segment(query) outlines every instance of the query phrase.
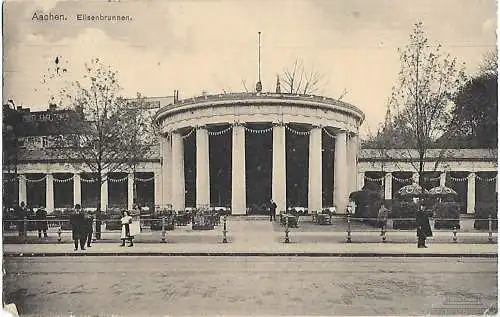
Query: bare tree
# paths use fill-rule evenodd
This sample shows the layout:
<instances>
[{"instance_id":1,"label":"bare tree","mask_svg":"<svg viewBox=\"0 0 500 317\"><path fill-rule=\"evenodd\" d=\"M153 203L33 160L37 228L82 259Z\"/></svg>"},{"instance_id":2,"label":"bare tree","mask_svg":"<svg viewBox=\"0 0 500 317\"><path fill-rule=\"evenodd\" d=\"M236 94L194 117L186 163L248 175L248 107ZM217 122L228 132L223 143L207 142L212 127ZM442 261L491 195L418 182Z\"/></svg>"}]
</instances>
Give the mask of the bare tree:
<instances>
[{"instance_id":1,"label":"bare tree","mask_svg":"<svg viewBox=\"0 0 500 317\"><path fill-rule=\"evenodd\" d=\"M457 65L457 61L448 54L441 53L441 45L431 46L424 32L422 23L417 23L410 35L410 43L404 48L399 50L401 67L398 82L393 91L390 101L390 106L395 115L392 122L399 139L403 141L407 148L414 148L419 155L410 161L419 163L412 166L421 174L418 182L422 183L425 160L429 149L433 147L436 140L443 134L450 119L450 112L453 98L465 80L464 67ZM413 152L407 151L411 158Z\"/></svg>"},{"instance_id":2,"label":"bare tree","mask_svg":"<svg viewBox=\"0 0 500 317\"><path fill-rule=\"evenodd\" d=\"M302 60L297 58L295 61L292 69L285 69L281 77L283 82L283 91L287 93L296 94L314 94L319 90L323 80L324 80L324 75L318 71L313 69L307 71L302 61Z\"/></svg>"},{"instance_id":3,"label":"bare tree","mask_svg":"<svg viewBox=\"0 0 500 317\"><path fill-rule=\"evenodd\" d=\"M136 98L127 102L127 111L123 113L124 118L127 123L126 128L123 132L123 136L128 142L126 149L126 164L133 173L134 176L133 181L134 202L137 200L137 181L136 172L138 165L153 154L154 149L158 146L159 142L153 121L154 114L159 106L148 102L146 98L138 93Z\"/></svg>"},{"instance_id":4,"label":"bare tree","mask_svg":"<svg viewBox=\"0 0 500 317\"><path fill-rule=\"evenodd\" d=\"M66 156L76 169L81 169L85 166L97 176L97 183L100 189L110 173L126 170L137 156L131 154L134 150L143 149L135 146L134 135L138 134L137 111L128 100L119 95L121 89L117 79L117 72L104 65L97 59L93 59L85 65L85 74L82 81L72 82L69 87L62 90L59 95L61 105L66 106L79 114L80 119L73 123L73 132L71 136L74 142L72 148L64 148L66 143L62 144L63 150L58 153ZM97 191L97 212L100 213L101 190ZM67 142L67 138L62 141Z\"/></svg>"}]
</instances>

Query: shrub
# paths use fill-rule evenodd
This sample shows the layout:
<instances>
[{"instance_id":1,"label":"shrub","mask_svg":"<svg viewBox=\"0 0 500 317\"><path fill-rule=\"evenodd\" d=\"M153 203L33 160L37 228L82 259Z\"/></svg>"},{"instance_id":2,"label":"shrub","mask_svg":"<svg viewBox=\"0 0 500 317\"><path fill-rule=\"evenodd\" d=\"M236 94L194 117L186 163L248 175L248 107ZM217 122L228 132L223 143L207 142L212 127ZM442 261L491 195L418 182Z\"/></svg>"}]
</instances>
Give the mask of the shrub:
<instances>
[{"instance_id":1,"label":"shrub","mask_svg":"<svg viewBox=\"0 0 500 317\"><path fill-rule=\"evenodd\" d=\"M453 202L442 202L434 204L434 219L435 217L434 228L437 229L441 229L443 228L448 229L452 229L455 227L460 230L460 225L459 216L460 218L459 208L458 204Z\"/></svg>"},{"instance_id":2,"label":"shrub","mask_svg":"<svg viewBox=\"0 0 500 317\"><path fill-rule=\"evenodd\" d=\"M409 219L393 220L393 229L414 229L417 227L416 222L416 214L418 206L412 202L401 201L397 200L393 200L392 206L392 210L389 214L389 218L395 219L400 218L407 218Z\"/></svg>"},{"instance_id":3,"label":"shrub","mask_svg":"<svg viewBox=\"0 0 500 317\"><path fill-rule=\"evenodd\" d=\"M492 220L493 218L492 225L492 229L497 231L498 225L498 207L496 202L492 202L488 203L478 203L476 206L475 218L474 227L476 229L489 229L489 223L488 218L491 214Z\"/></svg>"}]
</instances>

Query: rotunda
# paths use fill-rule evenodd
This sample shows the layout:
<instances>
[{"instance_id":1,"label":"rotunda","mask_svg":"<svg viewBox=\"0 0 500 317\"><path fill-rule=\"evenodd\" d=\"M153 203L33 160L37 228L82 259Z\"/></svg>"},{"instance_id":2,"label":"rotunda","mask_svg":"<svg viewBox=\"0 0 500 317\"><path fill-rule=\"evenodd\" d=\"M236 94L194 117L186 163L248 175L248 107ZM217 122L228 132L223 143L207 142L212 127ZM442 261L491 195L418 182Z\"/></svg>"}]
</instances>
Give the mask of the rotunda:
<instances>
[{"instance_id":1,"label":"rotunda","mask_svg":"<svg viewBox=\"0 0 500 317\"><path fill-rule=\"evenodd\" d=\"M195 137L195 160L194 177L195 207L212 206L216 204L211 194L211 170L214 164L225 164L229 170L230 180L227 189L230 193L228 201L233 215L245 214L247 209L247 180L251 176L245 164L254 153L248 153L247 140L255 135L267 133L273 137L268 151L272 152L270 183L270 191L263 200L273 199L277 205L277 212L284 211L292 197L287 197L287 178L294 170L287 170L287 131L304 136L308 144L304 183L307 189L307 207L310 212L319 211L323 208L325 189L323 188L324 160L322 140L325 135L333 140L333 184L330 191L325 195L330 195L332 203L340 213L345 211L349 193L357 189L357 159L359 144L359 128L364 119L364 114L357 107L335 99L320 96L271 93L232 93L216 95L204 95L188 99L178 100L160 109L155 116L155 122L159 128L162 187L160 201L162 205L171 204L174 210L183 210L186 206L186 198L193 193L186 189L185 152L185 142L187 138ZM211 158L211 137L231 133L227 154Z\"/></svg>"}]
</instances>

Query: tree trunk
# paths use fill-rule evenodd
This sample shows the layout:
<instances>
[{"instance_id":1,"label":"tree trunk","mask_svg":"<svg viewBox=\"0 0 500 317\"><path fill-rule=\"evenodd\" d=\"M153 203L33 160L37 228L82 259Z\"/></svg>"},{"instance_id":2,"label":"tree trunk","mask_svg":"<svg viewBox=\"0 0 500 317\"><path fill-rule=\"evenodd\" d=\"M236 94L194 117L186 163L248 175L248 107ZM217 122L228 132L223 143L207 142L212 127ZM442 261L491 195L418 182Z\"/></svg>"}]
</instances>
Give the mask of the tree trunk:
<instances>
[{"instance_id":1,"label":"tree trunk","mask_svg":"<svg viewBox=\"0 0 500 317\"><path fill-rule=\"evenodd\" d=\"M99 184L98 188L97 199L97 203L95 219L96 219L95 234L96 239L99 240L101 239L101 227L102 221L101 200L101 191L103 184L102 168L98 168L97 183Z\"/></svg>"}]
</instances>

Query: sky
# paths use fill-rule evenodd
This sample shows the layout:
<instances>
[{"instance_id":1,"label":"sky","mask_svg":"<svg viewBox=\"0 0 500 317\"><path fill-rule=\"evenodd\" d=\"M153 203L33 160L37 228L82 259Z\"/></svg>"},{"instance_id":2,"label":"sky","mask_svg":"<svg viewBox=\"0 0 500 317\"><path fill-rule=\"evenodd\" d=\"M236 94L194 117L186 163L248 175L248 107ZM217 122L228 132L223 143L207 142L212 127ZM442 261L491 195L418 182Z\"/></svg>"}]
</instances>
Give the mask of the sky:
<instances>
[{"instance_id":1,"label":"sky","mask_svg":"<svg viewBox=\"0 0 500 317\"><path fill-rule=\"evenodd\" d=\"M124 96L135 96L138 91L145 96L168 96L178 89L180 99L198 95L202 93L243 92L245 82L248 89L254 89L258 76L257 56L258 48L258 32L261 31L261 74L264 91L275 91L276 75L293 66L295 59L301 59L306 69L320 72L324 77L318 94L336 98L346 90L343 100L356 106L365 113L366 118L361 128L362 133L375 130L383 119L387 100L396 81L399 68L399 57L397 49L408 43L408 37L415 23L422 22L430 43L443 45L443 52L449 53L465 64L467 73L474 74L484 54L496 48L497 8L494 0L277 0L201 1L121 0L53 1L26 0L20 1L5 1L3 8L3 102L11 98L16 104L36 110L46 110L50 94L70 81L81 79L85 63L95 57L118 71ZM116 22L77 21L77 14L129 15L132 21ZM46 80L57 55L68 72L56 80ZM33 21L33 13L62 14L68 19L64 21Z\"/></svg>"}]
</instances>

